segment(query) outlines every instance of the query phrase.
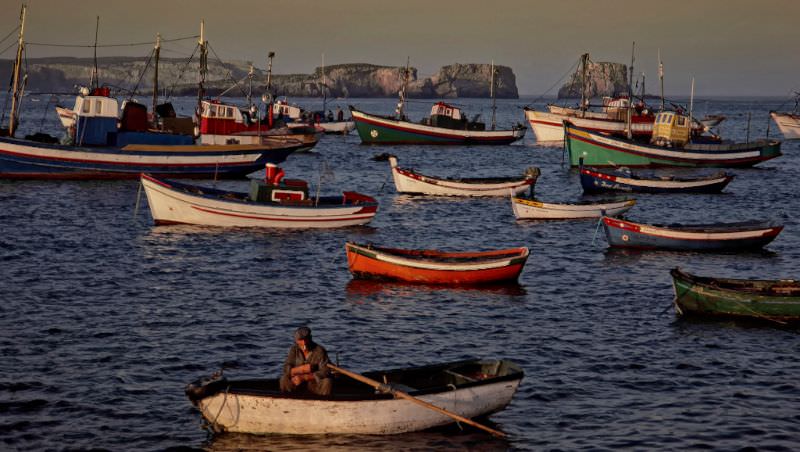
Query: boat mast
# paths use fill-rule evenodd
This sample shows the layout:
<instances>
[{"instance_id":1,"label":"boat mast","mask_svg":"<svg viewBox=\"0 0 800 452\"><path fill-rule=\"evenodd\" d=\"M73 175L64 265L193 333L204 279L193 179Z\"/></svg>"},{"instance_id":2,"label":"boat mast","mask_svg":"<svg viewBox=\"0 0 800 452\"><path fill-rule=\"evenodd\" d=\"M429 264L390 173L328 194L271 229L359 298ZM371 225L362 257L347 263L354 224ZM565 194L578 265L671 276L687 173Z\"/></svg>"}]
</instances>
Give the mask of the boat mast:
<instances>
[{"instance_id":1,"label":"boat mast","mask_svg":"<svg viewBox=\"0 0 800 452\"><path fill-rule=\"evenodd\" d=\"M322 62L321 73L322 83L323 101L323 105L322 114L324 118L324 116L326 112L326 108L327 94L325 89L326 85L325 75L325 71L324 52L322 55Z\"/></svg>"},{"instance_id":2,"label":"boat mast","mask_svg":"<svg viewBox=\"0 0 800 452\"><path fill-rule=\"evenodd\" d=\"M631 120L632 110L633 86L633 76L635 57L635 40L632 45L632 53L630 71L629 78L628 101L628 106L626 120L626 134L628 139L632 139Z\"/></svg>"},{"instance_id":3,"label":"boat mast","mask_svg":"<svg viewBox=\"0 0 800 452\"><path fill-rule=\"evenodd\" d=\"M399 93L399 101L396 108L396 115L398 119L403 120L405 116L404 113L404 108L406 88L408 83L410 71L409 69L410 65L410 57L407 57L407 64L404 71L404 79L403 84Z\"/></svg>"},{"instance_id":4,"label":"boat mast","mask_svg":"<svg viewBox=\"0 0 800 452\"><path fill-rule=\"evenodd\" d=\"M161 38L160 33L157 33L156 41L154 49L154 60L155 58L153 81L153 96L152 101L153 123L156 124L157 122L157 116L156 109L158 102L158 76L159 62L161 42Z\"/></svg>"},{"instance_id":5,"label":"boat mast","mask_svg":"<svg viewBox=\"0 0 800 452\"><path fill-rule=\"evenodd\" d=\"M96 18L96 31L94 45L94 57L93 55L94 66L90 82L91 87L94 89L99 87L99 73L97 59L97 46L99 27L99 15Z\"/></svg>"},{"instance_id":6,"label":"boat mast","mask_svg":"<svg viewBox=\"0 0 800 452\"><path fill-rule=\"evenodd\" d=\"M659 68L660 87L661 95L661 104L660 111L663 111L665 108L664 85L663 80L664 73L663 70L663 64L660 55L660 49L658 50Z\"/></svg>"},{"instance_id":7,"label":"boat mast","mask_svg":"<svg viewBox=\"0 0 800 452\"><path fill-rule=\"evenodd\" d=\"M492 59L491 68L491 79L490 94L492 101L492 113L491 130L496 130L496 104L495 81L495 69L494 62Z\"/></svg>"},{"instance_id":8,"label":"boat mast","mask_svg":"<svg viewBox=\"0 0 800 452\"><path fill-rule=\"evenodd\" d=\"M252 82L254 75L254 67L251 62L249 66L248 77L248 90L247 97L248 111L253 111L252 92Z\"/></svg>"},{"instance_id":9,"label":"boat mast","mask_svg":"<svg viewBox=\"0 0 800 452\"><path fill-rule=\"evenodd\" d=\"M266 83L267 83L266 89L269 96L271 97L272 93L271 87L271 83L272 69L273 59L275 56L275 52L272 51L268 53L268 60L267 79Z\"/></svg>"},{"instance_id":10,"label":"boat mast","mask_svg":"<svg viewBox=\"0 0 800 452\"><path fill-rule=\"evenodd\" d=\"M9 120L9 136L13 138L16 128L17 118L19 114L18 110L18 106L21 102L20 77L22 58L24 47L24 29L26 10L26 5L23 3L20 14L20 29L18 39L18 47L14 66L12 99L11 112Z\"/></svg>"},{"instance_id":11,"label":"boat mast","mask_svg":"<svg viewBox=\"0 0 800 452\"><path fill-rule=\"evenodd\" d=\"M642 81L641 96L641 100L643 104L644 104L646 92L645 89L645 82L646 76L644 72L640 75L642 75Z\"/></svg>"},{"instance_id":12,"label":"boat mast","mask_svg":"<svg viewBox=\"0 0 800 452\"><path fill-rule=\"evenodd\" d=\"M199 62L199 77L198 96L197 111L198 125L202 114L202 102L205 95L205 91L204 84L208 69L207 66L207 41L205 40L204 29L204 20L201 20L200 29L200 35L198 43L200 49Z\"/></svg>"},{"instance_id":13,"label":"boat mast","mask_svg":"<svg viewBox=\"0 0 800 452\"><path fill-rule=\"evenodd\" d=\"M692 77L691 84L690 98L689 105L689 117L688 121L689 129L689 137L688 139L691 143L693 123L694 121L692 116L693 108L694 86L695 82L694 77Z\"/></svg>"},{"instance_id":14,"label":"boat mast","mask_svg":"<svg viewBox=\"0 0 800 452\"><path fill-rule=\"evenodd\" d=\"M581 85L581 103L580 105L581 117L585 117L586 107L587 102L586 99L587 67L587 63L589 58L589 53L584 53L581 58L582 62Z\"/></svg>"}]
</instances>

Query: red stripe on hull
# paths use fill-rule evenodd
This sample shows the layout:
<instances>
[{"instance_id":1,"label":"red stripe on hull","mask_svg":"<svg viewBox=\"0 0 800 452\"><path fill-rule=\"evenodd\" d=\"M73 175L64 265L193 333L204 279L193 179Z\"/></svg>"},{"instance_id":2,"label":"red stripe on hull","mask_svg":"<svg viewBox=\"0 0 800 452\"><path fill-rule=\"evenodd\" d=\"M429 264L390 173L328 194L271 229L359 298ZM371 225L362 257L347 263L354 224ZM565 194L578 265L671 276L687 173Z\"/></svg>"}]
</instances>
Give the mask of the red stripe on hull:
<instances>
[{"instance_id":1,"label":"red stripe on hull","mask_svg":"<svg viewBox=\"0 0 800 452\"><path fill-rule=\"evenodd\" d=\"M337 222L357 220L365 219L374 217L374 215L355 216L355 214L350 217L331 219L313 218L314 217L304 218L292 218L268 217L249 215L226 213L200 207L196 206L191 206L193 209L207 213L223 216L242 218L267 221L273 221L294 222L298 223L303 222Z\"/></svg>"}]
</instances>

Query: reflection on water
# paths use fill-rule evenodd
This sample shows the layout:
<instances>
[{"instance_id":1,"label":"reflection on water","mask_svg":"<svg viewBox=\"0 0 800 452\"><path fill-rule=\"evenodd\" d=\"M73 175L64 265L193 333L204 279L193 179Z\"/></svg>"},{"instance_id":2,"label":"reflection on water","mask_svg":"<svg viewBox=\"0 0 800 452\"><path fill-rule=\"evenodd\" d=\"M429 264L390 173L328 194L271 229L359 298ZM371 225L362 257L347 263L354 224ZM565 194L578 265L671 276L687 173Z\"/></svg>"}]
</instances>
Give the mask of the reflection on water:
<instances>
[{"instance_id":1,"label":"reflection on water","mask_svg":"<svg viewBox=\"0 0 800 452\"><path fill-rule=\"evenodd\" d=\"M496 438L486 433L477 431L467 426L462 431L456 424L426 431L381 436L375 435L253 435L230 433L211 435L204 449L210 452L237 451L287 451L302 450L349 451L357 450L374 451L411 450L427 451L434 450L502 451L511 449L511 444L508 440ZM503 429L487 419L477 419L477 421L494 429Z\"/></svg>"},{"instance_id":2,"label":"reflection on water","mask_svg":"<svg viewBox=\"0 0 800 452\"><path fill-rule=\"evenodd\" d=\"M412 298L421 294L429 295L438 292L461 292L486 294L492 296L496 295L501 296L518 297L525 296L527 292L524 287L515 282L499 284L464 286L439 285L383 281L360 279L354 279L346 284L347 300L351 302L368 302L372 297L385 298Z\"/></svg>"}]
</instances>

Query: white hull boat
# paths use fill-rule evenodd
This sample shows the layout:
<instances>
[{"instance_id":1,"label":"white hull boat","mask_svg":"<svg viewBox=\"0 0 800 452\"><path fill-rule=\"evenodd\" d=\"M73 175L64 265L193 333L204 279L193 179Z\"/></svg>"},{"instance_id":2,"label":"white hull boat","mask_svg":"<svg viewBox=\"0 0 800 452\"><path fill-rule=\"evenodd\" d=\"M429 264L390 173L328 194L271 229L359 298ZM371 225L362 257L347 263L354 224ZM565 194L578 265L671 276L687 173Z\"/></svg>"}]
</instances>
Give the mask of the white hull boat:
<instances>
[{"instance_id":1,"label":"white hull boat","mask_svg":"<svg viewBox=\"0 0 800 452\"><path fill-rule=\"evenodd\" d=\"M574 116L570 114L560 114L526 109L524 115L534 134L537 142L551 143L552 142L564 142L564 120L568 120L573 124L596 132L620 135L626 133L626 122L618 120L598 117L594 115L585 117ZM653 131L653 121L635 122L631 124L631 133L635 136L651 136Z\"/></svg>"},{"instance_id":2,"label":"white hull boat","mask_svg":"<svg viewBox=\"0 0 800 452\"><path fill-rule=\"evenodd\" d=\"M774 120L785 139L800 139L800 114L774 112L770 112L770 116Z\"/></svg>"},{"instance_id":3,"label":"white hull boat","mask_svg":"<svg viewBox=\"0 0 800 452\"><path fill-rule=\"evenodd\" d=\"M278 185L268 189L271 200L254 200L251 193L232 192L162 180L143 174L141 179L155 224L187 224L224 227L309 228L330 228L362 225L370 222L377 212L378 204L374 198L353 192L344 192L343 196L332 196L309 199L306 191L295 186Z\"/></svg>"},{"instance_id":4,"label":"white hull boat","mask_svg":"<svg viewBox=\"0 0 800 452\"><path fill-rule=\"evenodd\" d=\"M615 216L623 214L635 205L635 200L632 199L614 202L594 203L579 203L575 204L557 203L546 203L535 200L522 198L512 197L512 208L516 219L554 220L577 219L586 219L599 218L603 216Z\"/></svg>"},{"instance_id":5,"label":"white hull boat","mask_svg":"<svg viewBox=\"0 0 800 452\"><path fill-rule=\"evenodd\" d=\"M532 190L540 173L539 169L535 167L528 168L522 177L514 178L509 177L503 178L472 178L450 179L438 178L420 174L410 169L400 168L396 156L390 156L389 160L396 189L400 193L448 196L475 196L479 197L508 196L510 192L516 195L528 190Z\"/></svg>"},{"instance_id":6,"label":"white hull boat","mask_svg":"<svg viewBox=\"0 0 800 452\"><path fill-rule=\"evenodd\" d=\"M355 129L355 121L333 121L331 122L321 122L316 124L323 129L325 134L338 134L347 135Z\"/></svg>"},{"instance_id":7,"label":"white hull boat","mask_svg":"<svg viewBox=\"0 0 800 452\"><path fill-rule=\"evenodd\" d=\"M279 392L277 379L230 381L226 379L194 382L187 387L186 394L214 431L260 434L396 434L423 430L452 423L454 419L441 413L387 393L379 393L371 386L351 380L341 375L335 375L332 396L323 397L306 394L296 395ZM509 404L523 377L523 371L514 363L503 360L468 360L459 362L403 369L369 372L364 375L435 406L467 418L487 415L501 410Z\"/></svg>"}]
</instances>

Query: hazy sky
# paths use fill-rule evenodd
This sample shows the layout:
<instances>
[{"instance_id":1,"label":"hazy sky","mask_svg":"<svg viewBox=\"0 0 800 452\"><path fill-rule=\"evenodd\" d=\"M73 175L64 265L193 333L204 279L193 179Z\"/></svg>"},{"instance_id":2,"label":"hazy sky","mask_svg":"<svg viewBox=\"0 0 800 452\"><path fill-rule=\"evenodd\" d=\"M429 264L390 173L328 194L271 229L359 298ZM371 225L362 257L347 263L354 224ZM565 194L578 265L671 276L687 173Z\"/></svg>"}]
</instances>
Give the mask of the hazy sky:
<instances>
[{"instance_id":1,"label":"hazy sky","mask_svg":"<svg viewBox=\"0 0 800 452\"><path fill-rule=\"evenodd\" d=\"M590 53L593 61L611 61L630 64L631 42L636 41L636 73L646 72L648 92L657 93L657 51L661 49L667 95L688 94L694 76L697 96L728 95L764 95L789 96L793 90L800 90L800 0L545 0L293 0L173 0L101 1L29 0L26 41L45 43L92 44L96 17L100 16L99 44L152 41L158 31L167 39L198 34L200 18L205 19L207 39L222 60L250 60L264 68L267 51L276 51L275 73L308 73L320 65L323 52L326 64L359 62L400 66L409 57L422 76L434 74L440 66L453 63L487 63L491 61L512 67L521 94L541 94L558 82L584 51ZM29 46L28 57L61 55L92 56L92 49ZM19 1L1 0L4 12L0 20L0 39L17 25ZM148 55L149 47L98 48L99 56ZM164 56L189 56L194 45L191 41L165 44ZM13 58L13 49L8 49L0 57ZM0 43L1 51L12 41Z\"/></svg>"}]
</instances>

